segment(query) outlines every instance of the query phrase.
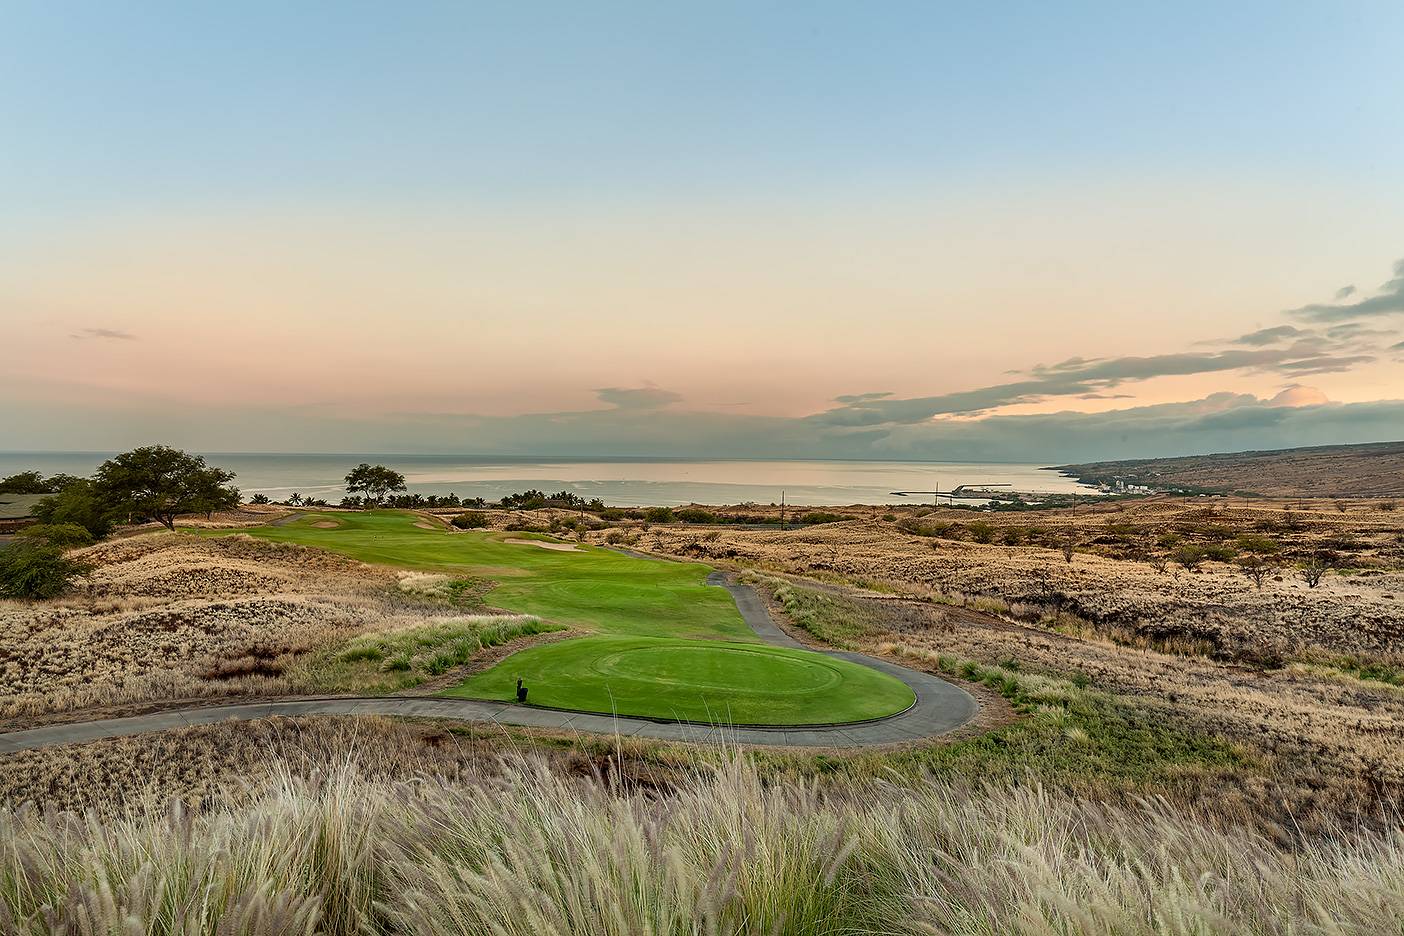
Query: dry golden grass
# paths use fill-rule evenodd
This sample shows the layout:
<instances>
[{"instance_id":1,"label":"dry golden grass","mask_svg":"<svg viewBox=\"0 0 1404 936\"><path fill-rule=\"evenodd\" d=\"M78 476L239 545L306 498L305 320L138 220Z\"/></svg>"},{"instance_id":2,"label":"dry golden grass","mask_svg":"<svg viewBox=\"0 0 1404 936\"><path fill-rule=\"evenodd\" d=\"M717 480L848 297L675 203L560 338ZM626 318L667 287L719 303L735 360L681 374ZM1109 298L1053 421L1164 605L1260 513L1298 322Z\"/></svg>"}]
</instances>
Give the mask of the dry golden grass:
<instances>
[{"instance_id":1,"label":"dry golden grass","mask_svg":"<svg viewBox=\"0 0 1404 936\"><path fill-rule=\"evenodd\" d=\"M0 602L0 627L7 636L0 648L0 718L31 718L53 713L152 701L256 694L276 695L336 689L307 664L357 635L375 631L403 631L455 617L437 581L364 565L323 551L242 537L198 538L178 533L158 532L109 541L79 552L94 568L71 597L47 603Z\"/></svg>"},{"instance_id":2,"label":"dry golden grass","mask_svg":"<svg viewBox=\"0 0 1404 936\"><path fill-rule=\"evenodd\" d=\"M959 524L940 537L913 535L887 520L856 520L785 532L773 530L698 529L674 524L636 531L635 549L869 584L885 589L962 601L989 598L991 610L1014 609L1033 620L1052 613L1072 614L1095 626L1153 641L1196 643L1227 657L1247 647L1293 656L1314 650L1338 654L1404 655L1404 515L1372 509L1292 511L1291 530L1272 530L1286 552L1306 552L1323 543L1350 540L1362 545L1350 556L1358 574L1330 574L1313 590L1285 567L1258 591L1235 565L1209 561L1194 574L1171 566L1164 572L1131 557L1140 550L1120 547L1127 537L1151 542L1168 533L1194 538L1193 530L1210 530L1214 536L1261 535L1266 523L1281 524L1282 506L1222 506L1206 517L1204 507L1160 500L1116 509L997 514L928 509L920 520L928 525ZM1079 549L1069 564L1057 548L1002 543L1011 528L1024 539L1035 525L1046 542L1075 537ZM970 542L970 526L988 523L993 543ZM1098 542L1112 536L1119 543Z\"/></svg>"},{"instance_id":3,"label":"dry golden grass","mask_svg":"<svg viewBox=\"0 0 1404 936\"><path fill-rule=\"evenodd\" d=\"M1359 936L1396 931L1404 908L1404 834L1396 821L1378 832L1339 828L1288 841L1155 799L1114 806L1031 784L960 785L937 781L771 782L747 758L722 756L662 788L567 772L538 757L479 758L443 742L430 754L403 729L274 727L235 745L258 778L240 790L206 792L202 813L133 790L131 814L106 816L0 808L0 928L13 933L88 932L296 934L496 934L500 936L838 934L1196 934ZM412 779L394 756L437 772ZM130 766L158 778L162 769L139 757ZM366 758L365 743L385 756ZM111 778L121 785L119 758Z\"/></svg>"},{"instance_id":4,"label":"dry golden grass","mask_svg":"<svg viewBox=\"0 0 1404 936\"><path fill-rule=\"evenodd\" d=\"M483 735L450 734L441 727L416 725L380 718L326 717L297 719L278 718L192 727L146 735L23 752L0 759L0 801L15 804L28 800L47 808L117 816L153 797L160 801L177 796L197 809L262 788L279 763L306 777L351 762L368 776L407 779L423 774L450 776L493 761L495 743Z\"/></svg>"}]
</instances>

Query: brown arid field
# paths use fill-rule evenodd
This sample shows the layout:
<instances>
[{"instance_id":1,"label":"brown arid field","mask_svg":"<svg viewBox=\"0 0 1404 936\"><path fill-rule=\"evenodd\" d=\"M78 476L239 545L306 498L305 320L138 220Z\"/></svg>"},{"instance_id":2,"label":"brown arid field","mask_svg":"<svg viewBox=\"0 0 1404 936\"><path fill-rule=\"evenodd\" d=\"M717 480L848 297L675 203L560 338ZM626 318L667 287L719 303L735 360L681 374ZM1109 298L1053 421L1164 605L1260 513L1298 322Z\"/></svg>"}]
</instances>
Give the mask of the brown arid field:
<instances>
[{"instance_id":1,"label":"brown arid field","mask_svg":"<svg viewBox=\"0 0 1404 936\"><path fill-rule=\"evenodd\" d=\"M7 637L0 647L0 715L10 727L57 718L91 718L103 713L198 699L349 692L372 693L410 689L431 675L411 656L402 671L390 674L339 659L336 652L357 639L390 641L431 630L445 639L518 617L482 614L471 593L442 594L443 576L372 567L320 550L241 537L202 538L159 530L115 538L74 553L93 568L67 597L47 602L0 601L0 627Z\"/></svg>"},{"instance_id":2,"label":"brown arid field","mask_svg":"<svg viewBox=\"0 0 1404 936\"><path fill-rule=\"evenodd\" d=\"M1361 654L1393 660L1404 648L1404 513L1366 502L1306 504L1198 498L1189 501L1159 498L1076 509L997 513L926 507L863 517L787 531L663 525L637 528L627 537L632 548L867 585L908 596L960 603L1061 629L1091 628L1126 641L1182 647L1223 658L1268 652L1292 656L1347 657ZM1268 568L1260 589L1239 562L1263 549ZM1301 566L1325 555L1331 565L1314 588L1304 580ZM1183 546L1200 559L1192 570L1174 558Z\"/></svg>"}]
</instances>

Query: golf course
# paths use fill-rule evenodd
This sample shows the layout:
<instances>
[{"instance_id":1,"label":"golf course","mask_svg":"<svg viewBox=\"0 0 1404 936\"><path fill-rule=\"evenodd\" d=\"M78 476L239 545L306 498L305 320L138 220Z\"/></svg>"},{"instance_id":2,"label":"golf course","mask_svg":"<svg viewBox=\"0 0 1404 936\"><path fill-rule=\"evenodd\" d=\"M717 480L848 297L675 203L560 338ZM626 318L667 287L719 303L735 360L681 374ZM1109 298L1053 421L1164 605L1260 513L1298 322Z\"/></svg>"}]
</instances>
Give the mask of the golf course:
<instances>
[{"instance_id":1,"label":"golf course","mask_svg":"<svg viewBox=\"0 0 1404 936\"><path fill-rule=\"evenodd\" d=\"M856 663L807 650L767 645L747 626L728 590L707 584L710 567L697 563L656 561L586 544L565 544L535 534L450 530L408 511L307 512L286 523L240 531L259 538L326 549L360 561L441 574L485 588L484 601L493 608L530 615L583 632L585 636L527 648L439 693L452 698L513 701L518 678L528 687L530 704L554 709L733 725L813 725L856 722L901 713L914 703L914 691L892 676Z\"/></svg>"}]
</instances>

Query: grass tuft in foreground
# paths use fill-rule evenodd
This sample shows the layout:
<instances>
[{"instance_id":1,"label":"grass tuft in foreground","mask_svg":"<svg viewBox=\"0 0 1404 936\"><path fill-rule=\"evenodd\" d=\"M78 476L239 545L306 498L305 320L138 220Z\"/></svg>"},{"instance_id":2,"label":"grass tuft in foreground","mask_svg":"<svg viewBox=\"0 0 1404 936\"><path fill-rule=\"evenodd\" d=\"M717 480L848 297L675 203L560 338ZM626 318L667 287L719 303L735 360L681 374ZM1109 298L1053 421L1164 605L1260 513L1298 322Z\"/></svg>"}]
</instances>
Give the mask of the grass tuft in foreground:
<instances>
[{"instance_id":1,"label":"grass tuft in foreground","mask_svg":"<svg viewBox=\"0 0 1404 936\"><path fill-rule=\"evenodd\" d=\"M561 777L539 761L513 758L489 775L398 782L368 778L348 766L304 779L283 771L263 793L194 816L172 806L116 820L0 809L0 929L8 933L93 932L291 934L608 934L891 933L1016 934L1395 933L1404 912L1404 831L1332 830L1331 836L1289 845L1284 840L1171 808L1158 799L1114 807L1027 784L951 785L929 779L909 786L765 781L748 760L733 756L664 790L631 790L599 779Z\"/></svg>"}]
</instances>

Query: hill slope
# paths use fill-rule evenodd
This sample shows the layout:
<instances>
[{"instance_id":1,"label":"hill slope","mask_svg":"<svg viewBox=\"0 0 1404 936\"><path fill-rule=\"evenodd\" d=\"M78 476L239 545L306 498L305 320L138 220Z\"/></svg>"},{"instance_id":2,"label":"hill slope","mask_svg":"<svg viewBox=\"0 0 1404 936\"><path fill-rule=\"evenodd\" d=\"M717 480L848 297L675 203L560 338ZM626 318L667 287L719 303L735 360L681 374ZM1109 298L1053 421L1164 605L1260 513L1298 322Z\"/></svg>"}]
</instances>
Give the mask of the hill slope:
<instances>
[{"instance_id":1,"label":"hill slope","mask_svg":"<svg viewBox=\"0 0 1404 936\"><path fill-rule=\"evenodd\" d=\"M1404 496L1404 441L1164 458L1101 462L1061 466L1057 470L1090 483L1108 482L1114 479L1161 488L1179 488L1251 493L1268 496L1367 497Z\"/></svg>"}]
</instances>

